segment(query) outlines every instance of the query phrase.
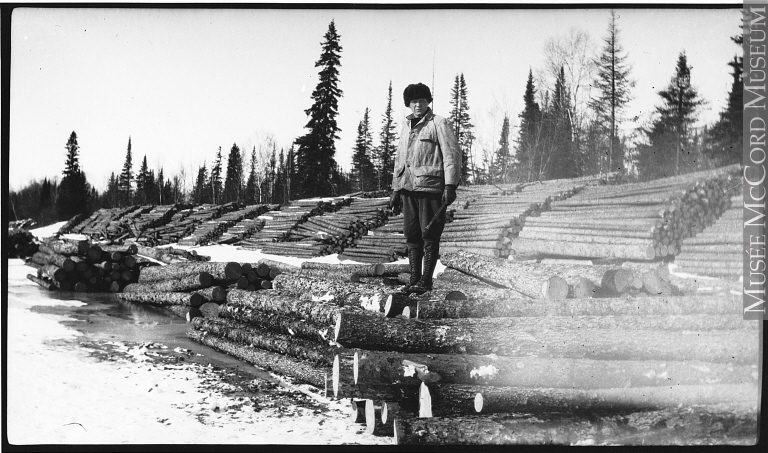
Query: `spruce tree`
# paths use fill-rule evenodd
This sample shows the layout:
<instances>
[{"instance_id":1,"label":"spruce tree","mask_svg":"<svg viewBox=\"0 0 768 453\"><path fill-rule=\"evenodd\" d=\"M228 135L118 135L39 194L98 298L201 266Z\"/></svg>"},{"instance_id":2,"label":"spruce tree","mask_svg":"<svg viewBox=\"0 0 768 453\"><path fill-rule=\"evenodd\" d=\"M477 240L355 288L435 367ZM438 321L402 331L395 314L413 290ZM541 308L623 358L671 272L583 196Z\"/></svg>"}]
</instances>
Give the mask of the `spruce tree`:
<instances>
[{"instance_id":1,"label":"spruce tree","mask_svg":"<svg viewBox=\"0 0 768 453\"><path fill-rule=\"evenodd\" d=\"M290 201L297 192L296 183L297 178L296 175L296 165L295 150L293 145L289 150L288 155L286 161L286 202Z\"/></svg>"},{"instance_id":2,"label":"spruce tree","mask_svg":"<svg viewBox=\"0 0 768 453\"><path fill-rule=\"evenodd\" d=\"M222 165L221 164L221 148L219 146L214 163L211 170L209 187L211 196L211 203L216 204L222 204L222 194L223 190L221 176Z\"/></svg>"},{"instance_id":3,"label":"spruce tree","mask_svg":"<svg viewBox=\"0 0 768 453\"><path fill-rule=\"evenodd\" d=\"M691 84L691 69L688 65L685 53L681 51L677 61L675 73L666 89L657 91L663 102L655 109L656 117L649 129L643 130L648 137L649 145L639 147L638 169L642 177L655 177L666 176L670 174L680 174L683 169L694 166L694 162L688 158L688 153L693 149L693 133L691 127L697 118L697 112L703 101Z\"/></svg>"},{"instance_id":4,"label":"spruce tree","mask_svg":"<svg viewBox=\"0 0 768 453\"><path fill-rule=\"evenodd\" d=\"M594 61L598 72L592 86L596 89L596 96L591 99L589 104L595 115L595 119L601 132L605 138L605 144L600 148L592 151L608 156L606 160L600 167L600 171L616 171L624 168L622 147L618 135L618 129L623 119L621 114L631 98L630 91L634 86L634 81L630 80L629 76L631 68L626 62L627 58L619 41L619 31L616 12L612 9L610 13L609 24L601 55Z\"/></svg>"},{"instance_id":5,"label":"spruce tree","mask_svg":"<svg viewBox=\"0 0 768 453\"><path fill-rule=\"evenodd\" d=\"M244 197L246 203L252 204L260 202L259 197L257 174L257 161L256 148L254 145L250 157L250 162L249 173L246 182L245 193Z\"/></svg>"},{"instance_id":6,"label":"spruce tree","mask_svg":"<svg viewBox=\"0 0 768 453\"><path fill-rule=\"evenodd\" d=\"M223 203L241 201L242 187L242 165L240 149L236 144L233 144L228 157L224 188L224 194Z\"/></svg>"},{"instance_id":7,"label":"spruce tree","mask_svg":"<svg viewBox=\"0 0 768 453\"><path fill-rule=\"evenodd\" d=\"M136 176L136 190L134 198L134 203L139 205L144 204L149 202L147 195L147 180L149 171L147 163L146 155L145 154L138 173Z\"/></svg>"},{"instance_id":8,"label":"spruce tree","mask_svg":"<svg viewBox=\"0 0 768 453\"><path fill-rule=\"evenodd\" d=\"M369 113L368 107L366 108L363 118L360 122L357 129L357 136L352 161L353 166L352 179L356 189L362 191L368 191L372 190L377 186L374 168L371 158L373 146L372 141L372 133L370 128Z\"/></svg>"},{"instance_id":9,"label":"spruce tree","mask_svg":"<svg viewBox=\"0 0 768 453\"><path fill-rule=\"evenodd\" d=\"M321 58L315 63L315 67L321 67L318 84L311 96L315 103L305 112L310 118L305 127L309 132L295 141L298 146L296 162L300 196L305 197L328 195L337 190L334 185L339 179L337 174L338 170L335 159L335 141L340 130L337 126L336 117L338 113L338 99L344 94L338 87L339 77L340 55L342 48L339 43L340 37L337 32L334 21L331 21L322 46Z\"/></svg>"},{"instance_id":10,"label":"spruce tree","mask_svg":"<svg viewBox=\"0 0 768 453\"><path fill-rule=\"evenodd\" d=\"M549 132L550 152L550 164L546 179L554 179L573 178L578 176L577 161L574 150L573 137L573 126L570 119L571 103L565 79L564 68L562 67L556 81L549 115L551 119L551 128Z\"/></svg>"},{"instance_id":11,"label":"spruce tree","mask_svg":"<svg viewBox=\"0 0 768 453\"><path fill-rule=\"evenodd\" d=\"M468 101L467 98L467 89L463 73L456 75L454 85L451 92L451 102L452 108L449 118L453 126L455 134L462 152L462 158L461 179L464 184L468 182L471 168L474 172L474 165L471 153L474 136L472 132L473 126L470 121Z\"/></svg>"},{"instance_id":12,"label":"spruce tree","mask_svg":"<svg viewBox=\"0 0 768 453\"><path fill-rule=\"evenodd\" d=\"M65 167L63 171L64 176L59 186L58 195L56 201L57 212L60 219L68 219L77 214L83 214L87 212L90 193L90 187L79 165L79 147L76 134L73 130L65 146L67 151L65 163Z\"/></svg>"},{"instance_id":13,"label":"spruce tree","mask_svg":"<svg viewBox=\"0 0 768 453\"><path fill-rule=\"evenodd\" d=\"M496 152L493 161L493 165L490 166L491 182L504 184L510 182L511 160L509 136L510 132L509 116L505 114L499 141L499 147Z\"/></svg>"},{"instance_id":14,"label":"spruce tree","mask_svg":"<svg viewBox=\"0 0 768 453\"><path fill-rule=\"evenodd\" d=\"M377 149L377 170L379 175L378 182L378 190L385 190L390 188L392 183L394 159L398 143L395 121L393 117L392 100L392 82L390 81L388 89L387 104L382 121L382 129L379 135L379 146Z\"/></svg>"},{"instance_id":15,"label":"spruce tree","mask_svg":"<svg viewBox=\"0 0 768 453\"><path fill-rule=\"evenodd\" d=\"M131 138L129 135L129 138L126 155L123 168L119 178L118 186L119 188L119 200L118 202L120 206L128 206L131 204L133 192L132 191L132 186L134 178L132 167L131 142Z\"/></svg>"},{"instance_id":16,"label":"spruce tree","mask_svg":"<svg viewBox=\"0 0 768 453\"><path fill-rule=\"evenodd\" d=\"M540 161L539 156L539 140L541 129L542 114L539 105L536 101L536 91L531 70L530 69L524 96L524 111L519 115L520 121L519 133L517 141L517 150L515 156L518 177L524 181L539 180Z\"/></svg>"},{"instance_id":17,"label":"spruce tree","mask_svg":"<svg viewBox=\"0 0 768 453\"><path fill-rule=\"evenodd\" d=\"M726 108L720 112L719 119L708 132L705 153L719 165L736 163L742 161L743 145L743 57L735 56L728 64L732 69L732 82L728 97ZM731 38L740 48L743 43L743 35L738 35Z\"/></svg>"}]
</instances>

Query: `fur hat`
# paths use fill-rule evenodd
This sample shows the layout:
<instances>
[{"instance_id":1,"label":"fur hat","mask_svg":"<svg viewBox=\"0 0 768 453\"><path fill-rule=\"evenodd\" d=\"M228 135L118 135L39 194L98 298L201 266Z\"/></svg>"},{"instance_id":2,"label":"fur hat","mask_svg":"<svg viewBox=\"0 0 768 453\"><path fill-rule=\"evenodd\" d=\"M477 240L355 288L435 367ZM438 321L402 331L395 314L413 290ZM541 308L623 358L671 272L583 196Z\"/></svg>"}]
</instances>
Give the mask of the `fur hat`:
<instances>
[{"instance_id":1,"label":"fur hat","mask_svg":"<svg viewBox=\"0 0 768 453\"><path fill-rule=\"evenodd\" d=\"M412 100L419 99L427 99L431 103L433 99L429 87L422 83L416 84L411 84L406 87L403 93L404 101L406 107L409 107Z\"/></svg>"}]
</instances>

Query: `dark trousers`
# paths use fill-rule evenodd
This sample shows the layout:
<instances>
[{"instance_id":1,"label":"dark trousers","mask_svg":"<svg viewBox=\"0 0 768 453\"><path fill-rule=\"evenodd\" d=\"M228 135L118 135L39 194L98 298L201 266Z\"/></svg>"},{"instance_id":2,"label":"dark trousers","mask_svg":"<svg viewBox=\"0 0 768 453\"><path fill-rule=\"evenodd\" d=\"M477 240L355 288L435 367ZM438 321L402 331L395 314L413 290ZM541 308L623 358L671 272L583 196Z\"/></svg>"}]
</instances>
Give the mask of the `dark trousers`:
<instances>
[{"instance_id":1,"label":"dark trousers","mask_svg":"<svg viewBox=\"0 0 768 453\"><path fill-rule=\"evenodd\" d=\"M446 222L446 213L444 209L426 232L423 229L432 219L441 207L442 201L442 193L418 192L404 190L401 192L404 220L404 225L403 229L408 248L416 249L433 250L439 254L439 242Z\"/></svg>"}]
</instances>

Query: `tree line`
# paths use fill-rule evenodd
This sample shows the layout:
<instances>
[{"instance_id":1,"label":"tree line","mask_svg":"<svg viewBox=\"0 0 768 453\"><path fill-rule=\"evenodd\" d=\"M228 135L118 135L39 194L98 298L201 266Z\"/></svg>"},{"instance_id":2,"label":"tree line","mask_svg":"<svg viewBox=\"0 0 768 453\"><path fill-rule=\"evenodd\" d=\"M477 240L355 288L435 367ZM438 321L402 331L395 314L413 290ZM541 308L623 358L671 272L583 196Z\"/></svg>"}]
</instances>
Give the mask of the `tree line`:
<instances>
[{"instance_id":1,"label":"tree line","mask_svg":"<svg viewBox=\"0 0 768 453\"><path fill-rule=\"evenodd\" d=\"M491 144L478 141L468 101L469 92L463 72L456 74L450 95L450 120L463 155L462 184L499 184L574 177L618 171L628 178L647 179L683 173L740 161L742 142L742 57L736 56L726 64L731 67L732 82L726 107L715 124L701 128L693 127L705 102L696 91L685 52L680 53L668 85L657 92L659 98L655 111L640 127L628 134L621 132L627 104L633 99L634 82L628 55L622 47L617 13L611 9L605 34L598 52L591 51L588 33L576 30L544 42L545 68L529 71L523 95L523 108L515 132L508 112L493 120L501 124L498 140ZM350 172L343 171L336 161L338 101L344 92L339 88L342 46L335 24L332 20L321 44L321 54L315 65L319 70L319 81L311 96L313 103L305 112L308 118L305 134L296 138L288 150L278 148L271 136L249 149L234 142L225 160L220 146L211 162L201 164L188 191L183 167L176 175L166 176L162 167L156 171L148 167L146 155L135 173L130 136L122 171L110 175L106 190L101 194L89 184L79 164L77 136L73 130L67 142L65 166L61 181L45 179L10 194L13 218L32 218L43 224L106 207L121 207L135 204L280 203L294 199L319 196L335 196L356 191L388 190L391 186L393 161L398 141L397 124L393 114L391 80L388 87L385 106L378 128L367 106L358 124ZM740 35L730 38L741 48L742 39Z\"/></svg>"}]
</instances>

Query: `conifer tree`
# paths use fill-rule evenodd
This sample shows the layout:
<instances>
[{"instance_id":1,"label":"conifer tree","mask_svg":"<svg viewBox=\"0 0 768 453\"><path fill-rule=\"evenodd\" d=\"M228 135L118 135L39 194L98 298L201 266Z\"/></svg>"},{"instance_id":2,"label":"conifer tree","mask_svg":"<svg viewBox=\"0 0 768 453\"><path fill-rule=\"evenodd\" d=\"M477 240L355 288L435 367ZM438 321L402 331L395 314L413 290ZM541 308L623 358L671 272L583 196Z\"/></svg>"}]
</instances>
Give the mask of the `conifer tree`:
<instances>
[{"instance_id":1,"label":"conifer tree","mask_svg":"<svg viewBox=\"0 0 768 453\"><path fill-rule=\"evenodd\" d=\"M309 132L295 141L298 146L296 162L300 196L307 197L327 195L338 190L334 185L339 179L337 174L338 170L335 159L335 141L340 130L337 126L336 117L338 113L338 99L344 94L338 87L339 77L340 55L342 48L339 43L340 37L337 32L334 21L331 21L322 46L321 58L315 63L315 67L321 67L318 84L311 96L315 103L305 112L310 118L305 127Z\"/></svg>"},{"instance_id":2,"label":"conifer tree","mask_svg":"<svg viewBox=\"0 0 768 453\"><path fill-rule=\"evenodd\" d=\"M692 167L694 163L686 157L692 151L693 137L691 127L697 118L697 112L703 101L696 90L691 84L691 69L688 65L685 53L681 51L677 61L675 73L666 89L657 91L663 102L655 109L656 117L650 128L642 131L648 136L649 145L639 147L638 169L642 177L656 177L678 174L687 167Z\"/></svg>"},{"instance_id":3,"label":"conifer tree","mask_svg":"<svg viewBox=\"0 0 768 453\"><path fill-rule=\"evenodd\" d=\"M286 161L286 197L285 201L287 202L291 200L293 196L297 193L296 190L296 173L295 152L293 144L289 150L288 155Z\"/></svg>"},{"instance_id":4,"label":"conifer tree","mask_svg":"<svg viewBox=\"0 0 768 453\"><path fill-rule=\"evenodd\" d=\"M471 152L474 136L472 130L474 126L470 123L469 109L467 97L467 89L463 73L455 77L455 81L451 93L451 98L450 102L452 106L449 118L454 128L454 132L458 141L462 154L462 164L461 175L462 183L467 184L471 170L474 171L474 164Z\"/></svg>"},{"instance_id":5,"label":"conifer tree","mask_svg":"<svg viewBox=\"0 0 768 453\"><path fill-rule=\"evenodd\" d=\"M742 158L743 148L743 69L743 57L735 56L728 64L732 69L732 82L728 97L726 108L720 113L718 122L708 131L705 152L710 158L714 159L717 164L722 165L740 162ZM731 38L740 48L743 44L743 35L737 35Z\"/></svg>"},{"instance_id":6,"label":"conifer tree","mask_svg":"<svg viewBox=\"0 0 768 453\"><path fill-rule=\"evenodd\" d=\"M134 198L134 203L139 205L144 204L149 202L147 195L147 180L149 172L147 163L146 154L145 154L141 165L138 173L136 177L136 190Z\"/></svg>"},{"instance_id":7,"label":"conifer tree","mask_svg":"<svg viewBox=\"0 0 768 453\"><path fill-rule=\"evenodd\" d=\"M499 141L499 147L496 152L493 160L493 164L490 168L492 183L510 183L511 159L509 138L510 130L509 116L505 114Z\"/></svg>"},{"instance_id":8,"label":"conifer tree","mask_svg":"<svg viewBox=\"0 0 768 453\"><path fill-rule=\"evenodd\" d=\"M79 165L79 147L76 134L73 130L65 146L67 152L64 171L63 172L64 176L59 186L58 195L56 201L57 212L60 219L67 219L77 214L83 214L87 212L90 193L90 187Z\"/></svg>"},{"instance_id":9,"label":"conifer tree","mask_svg":"<svg viewBox=\"0 0 768 453\"><path fill-rule=\"evenodd\" d=\"M524 96L524 111L519 115L520 121L519 133L517 143L517 149L515 157L518 177L524 181L539 180L540 161L539 156L539 143L541 128L542 113L538 103L536 101L536 91L531 70L530 69Z\"/></svg>"},{"instance_id":10,"label":"conifer tree","mask_svg":"<svg viewBox=\"0 0 768 453\"><path fill-rule=\"evenodd\" d=\"M222 196L223 190L221 176L222 165L221 162L221 147L219 147L214 163L211 170L209 187L211 195L211 203L216 204L222 203Z\"/></svg>"},{"instance_id":11,"label":"conifer tree","mask_svg":"<svg viewBox=\"0 0 768 453\"><path fill-rule=\"evenodd\" d=\"M209 194L206 188L208 184L208 179L207 170L205 162L199 167L192 193L192 202L195 204L203 204L208 202L208 196Z\"/></svg>"},{"instance_id":12,"label":"conifer tree","mask_svg":"<svg viewBox=\"0 0 768 453\"><path fill-rule=\"evenodd\" d=\"M233 144L228 157L224 188L224 192L223 203L241 201L242 185L242 165L240 149L236 144Z\"/></svg>"},{"instance_id":13,"label":"conifer tree","mask_svg":"<svg viewBox=\"0 0 768 453\"><path fill-rule=\"evenodd\" d=\"M250 157L250 162L249 173L246 182L245 193L244 197L246 202L251 204L259 202L257 175L257 161L256 148L254 145Z\"/></svg>"},{"instance_id":14,"label":"conifer tree","mask_svg":"<svg viewBox=\"0 0 768 453\"><path fill-rule=\"evenodd\" d=\"M131 143L131 138L129 135L129 138L126 155L123 168L119 178L118 186L119 188L119 206L128 206L131 204L133 192L132 193L132 188L134 177L132 166Z\"/></svg>"},{"instance_id":15,"label":"conifer tree","mask_svg":"<svg viewBox=\"0 0 768 453\"><path fill-rule=\"evenodd\" d=\"M397 138L396 125L393 117L392 100L392 82L390 81L388 89L387 104L382 121L382 128L379 137L379 146L377 149L376 167L379 175L378 182L378 189L383 190L388 189L392 185L394 158L397 148Z\"/></svg>"},{"instance_id":16,"label":"conifer tree","mask_svg":"<svg viewBox=\"0 0 768 453\"><path fill-rule=\"evenodd\" d=\"M550 145L550 154L548 158L550 162L547 179L554 179L573 178L578 176L577 162L573 144L573 126L570 119L571 103L565 79L564 68L562 67L556 81L549 115L551 127L547 134Z\"/></svg>"},{"instance_id":17,"label":"conifer tree","mask_svg":"<svg viewBox=\"0 0 768 453\"><path fill-rule=\"evenodd\" d=\"M362 191L369 191L377 187L375 172L371 157L373 148L372 139L372 135L369 118L369 109L366 108L363 118L358 125L356 142L352 159L353 166L352 179L356 189Z\"/></svg>"},{"instance_id":18,"label":"conifer tree","mask_svg":"<svg viewBox=\"0 0 768 453\"><path fill-rule=\"evenodd\" d=\"M605 144L593 151L607 156L606 162L600 166L601 171L616 171L624 168L623 157L623 151L618 134L618 129L623 119L622 113L627 104L631 99L630 90L636 85L629 77L631 69L627 62L627 56L623 54L624 50L619 41L620 28L618 28L616 11L611 9L607 35L603 38L604 44L601 53L595 62L597 74L592 86L596 89L596 96L591 99L589 104L594 113L598 127L605 139Z\"/></svg>"}]
</instances>

